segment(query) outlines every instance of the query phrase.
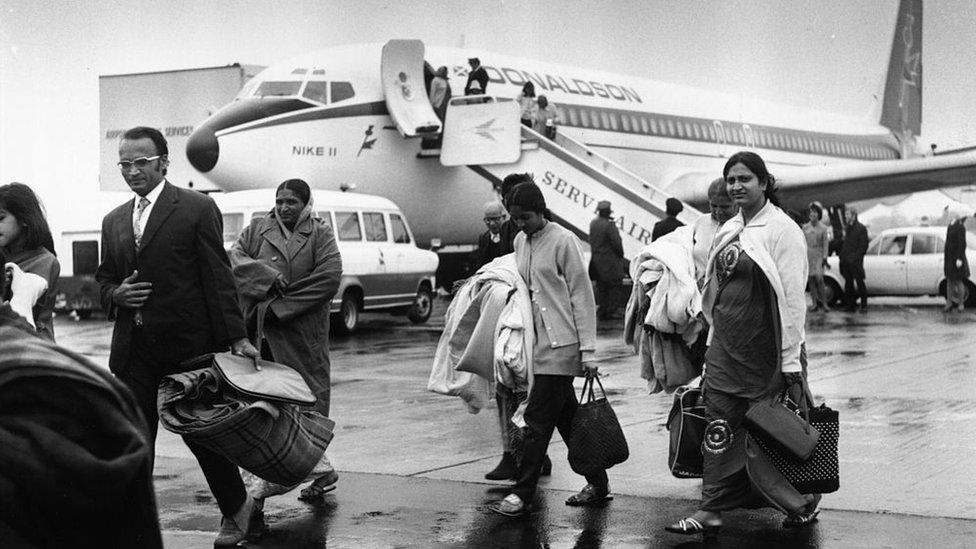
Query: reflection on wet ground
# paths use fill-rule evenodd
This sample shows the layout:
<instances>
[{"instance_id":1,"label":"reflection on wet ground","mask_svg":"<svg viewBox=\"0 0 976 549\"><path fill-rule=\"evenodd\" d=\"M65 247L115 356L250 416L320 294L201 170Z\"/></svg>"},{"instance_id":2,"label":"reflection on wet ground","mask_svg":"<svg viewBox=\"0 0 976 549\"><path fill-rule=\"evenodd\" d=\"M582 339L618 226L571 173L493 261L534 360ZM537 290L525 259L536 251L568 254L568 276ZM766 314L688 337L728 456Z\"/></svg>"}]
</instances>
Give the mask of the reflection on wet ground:
<instances>
[{"instance_id":1,"label":"reflection on wet ground","mask_svg":"<svg viewBox=\"0 0 976 549\"><path fill-rule=\"evenodd\" d=\"M299 504L293 494L270 499L266 507L272 532L260 547L335 547L361 547L402 545L603 547L702 546L660 530L666 524L694 510L701 484L697 481L673 479L666 470L667 434L664 425L672 398L665 394L648 395L636 362L615 323L601 323L598 344L604 384L631 445L631 459L609 471L616 499L604 509L575 510L561 502L582 483L565 462L565 448L557 436L550 450L554 463L553 475L542 483L538 508L528 520L512 521L484 512L486 503L505 496L505 488L494 489L481 478L498 461L500 444L494 403L486 394L489 408L470 415L458 399L428 393L425 388L445 303L440 301L429 325L414 326L403 318L367 314L360 334L332 340L333 404L338 434L328 452L342 475L339 488L320 508ZM973 358L976 313L944 315L937 304L873 305L866 314L835 312L811 316L807 331L811 386L818 402L822 400L841 413L841 490L824 497L822 523L799 534L780 529L778 514L766 510L728 514L721 541L724 547L863 547L966 546L976 524L976 512L976 409L976 362ZM162 518L170 547L206 547L219 517L194 462L178 439L161 431L156 472ZM105 364L111 329L106 322L59 323L59 341Z\"/></svg>"}]
</instances>

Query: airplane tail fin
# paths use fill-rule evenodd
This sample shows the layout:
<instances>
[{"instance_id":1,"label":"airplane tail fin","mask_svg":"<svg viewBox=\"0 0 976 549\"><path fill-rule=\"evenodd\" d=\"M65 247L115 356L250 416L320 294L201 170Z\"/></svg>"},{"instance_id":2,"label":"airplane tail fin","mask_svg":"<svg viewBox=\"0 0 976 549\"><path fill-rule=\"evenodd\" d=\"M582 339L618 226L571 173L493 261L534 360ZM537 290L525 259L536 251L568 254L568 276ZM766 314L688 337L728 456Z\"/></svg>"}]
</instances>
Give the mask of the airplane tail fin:
<instances>
[{"instance_id":1,"label":"airplane tail fin","mask_svg":"<svg viewBox=\"0 0 976 549\"><path fill-rule=\"evenodd\" d=\"M922 89L922 0L901 0L899 8L887 74L880 123L891 130L898 136L919 136L921 123Z\"/></svg>"}]
</instances>

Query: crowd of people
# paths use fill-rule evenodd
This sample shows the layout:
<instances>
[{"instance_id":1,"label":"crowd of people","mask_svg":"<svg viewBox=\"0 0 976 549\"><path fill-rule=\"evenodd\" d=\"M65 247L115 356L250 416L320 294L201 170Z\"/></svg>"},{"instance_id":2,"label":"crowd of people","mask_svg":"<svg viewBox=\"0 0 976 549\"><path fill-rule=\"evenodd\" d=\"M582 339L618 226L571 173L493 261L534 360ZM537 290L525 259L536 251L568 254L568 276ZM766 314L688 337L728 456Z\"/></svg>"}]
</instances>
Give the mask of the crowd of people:
<instances>
[{"instance_id":1,"label":"crowd of people","mask_svg":"<svg viewBox=\"0 0 976 549\"><path fill-rule=\"evenodd\" d=\"M0 430L23 424L18 442L0 447L2 460L22 468L0 472L0 501L23 501L25 512L2 517L4 531L37 545L86 541L101 532L113 531L119 546L161 546L151 480L158 422L157 393L162 377L181 371L187 359L227 350L238 356L284 363L298 371L316 398L314 409L323 419L330 415L329 305L338 288L343 265L332 229L314 215L310 185L296 178L281 182L267 214L250 221L228 253L223 246L221 214L211 197L167 182L168 147L159 130L136 126L121 135L118 167L134 196L107 214L102 222L102 258L96 274L103 309L114 324L107 374L84 358L56 345L52 319L60 266L41 203L28 186L16 183L0 186L0 256L5 267L0 323L0 411ZM754 475L746 466L749 445L742 419L750 405L775 393L800 391L806 376L805 343L806 289L812 293L813 310L827 310L823 278L830 240L821 205L811 205L802 229L780 206L775 179L757 153L741 152L731 156L708 190L709 213L687 228L677 218L683 204L670 198L650 246L686 246L696 292L700 292L701 353L698 362L707 420L701 503L697 512L666 527L676 534L712 533L722 527L722 512L737 508L771 506L786 512L785 527L801 527L817 519L819 497L782 488L762 490L770 475ZM625 277L634 274L626 259L610 201L598 201L589 233L590 263L579 238L552 219L543 193L530 174L511 174L499 184L499 200L487 202L475 260L477 270L510 260L529 303L529 372L520 385L494 384L503 458L486 479L515 481L509 494L489 508L505 516L530 513L540 477L552 471L547 450L554 430L568 442L577 405L573 379L600 373L595 358L597 320L619 319L615 297ZM21 449L52 422L77 435L72 452L99 457L82 463L50 463L71 472L88 466L111 490L80 484L73 489L106 495L101 507L84 510L87 492L66 503L79 507L76 523L54 520L45 498L55 486L38 486ZM263 531L263 499L298 487L245 484L237 465L208 447L186 437L185 442L199 464L223 517L214 546L233 546ZM864 261L868 232L848 207L839 255L848 307L866 307ZM963 309L967 270L964 217L949 226L946 245L947 309ZM595 505L612 497L606 470L587 472L584 487L565 502L572 506ZM317 500L337 486L338 474L324 455L299 499ZM487 77L475 58L465 93L486 91ZM529 83L519 100L533 125L548 106L540 95L535 110L522 101L535 95ZM92 425L130 441L121 449L85 426ZM38 376L6 376L29 356ZM59 400L45 415L22 403L32 394L38 403ZM106 508L131 515L121 530ZM82 398L90 404L84 417L70 417Z\"/></svg>"}]
</instances>

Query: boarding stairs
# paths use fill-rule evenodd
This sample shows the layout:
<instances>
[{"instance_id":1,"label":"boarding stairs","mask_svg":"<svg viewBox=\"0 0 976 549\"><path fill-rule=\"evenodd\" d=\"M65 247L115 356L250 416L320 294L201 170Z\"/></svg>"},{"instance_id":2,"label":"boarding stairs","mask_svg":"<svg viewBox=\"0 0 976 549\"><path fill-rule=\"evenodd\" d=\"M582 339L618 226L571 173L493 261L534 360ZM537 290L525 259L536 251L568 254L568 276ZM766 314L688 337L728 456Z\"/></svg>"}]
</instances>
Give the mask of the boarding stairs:
<instances>
[{"instance_id":1,"label":"boarding stairs","mask_svg":"<svg viewBox=\"0 0 976 549\"><path fill-rule=\"evenodd\" d=\"M578 141L559 133L551 140L520 124L518 104L510 98L487 96L463 96L450 99L444 125L438 120L424 92L418 102L417 83L423 91L423 44L418 40L392 40L384 46L382 64L383 82L388 110L403 138L443 139L439 148L419 147L418 158L437 159L445 166L467 166L490 182L497 190L506 175L513 173L531 173L544 194L546 202L556 221L573 230L585 243L598 201L609 200L622 238L625 257L633 257L650 242L653 224L665 217L665 202L670 195ZM691 225L702 213L685 203L678 220Z\"/></svg>"}]
</instances>

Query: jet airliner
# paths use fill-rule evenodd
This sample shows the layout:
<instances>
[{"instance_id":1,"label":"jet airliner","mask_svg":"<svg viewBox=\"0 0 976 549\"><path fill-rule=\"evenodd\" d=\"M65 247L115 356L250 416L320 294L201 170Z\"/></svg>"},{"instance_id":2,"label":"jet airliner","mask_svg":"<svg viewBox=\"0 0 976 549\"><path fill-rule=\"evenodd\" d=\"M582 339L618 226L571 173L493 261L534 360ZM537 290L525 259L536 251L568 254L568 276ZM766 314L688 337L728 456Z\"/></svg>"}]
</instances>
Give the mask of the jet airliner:
<instances>
[{"instance_id":1,"label":"jet airliner","mask_svg":"<svg viewBox=\"0 0 976 549\"><path fill-rule=\"evenodd\" d=\"M738 150L751 149L763 155L778 178L787 204L801 210L813 199L832 204L968 183L976 177L976 151L921 158L914 153L914 137L920 132L922 75L921 60L922 0L901 0L894 34L880 121L868 121L646 79L501 55L483 55L490 96L513 99L528 81L557 106L559 134L575 144L576 155L568 151L569 143L552 144L562 161L577 160L580 173L593 172L582 164L596 156L641 180L644 187L619 185L609 179L589 191L576 189L574 199L580 210L572 224L582 237L603 190L631 205L628 253L646 241L645 230L660 214L660 208L642 198L642 187L704 209L708 183L719 175L726 158ZM420 139L406 139L390 106L390 87L381 82L381 59L388 53L381 44L339 46L274 64L247 83L235 100L218 111L195 130L186 148L190 163L217 186L228 191L270 187L287 178L301 177L318 189L348 189L384 196L398 204L409 218L422 246L434 238L446 245L471 245L482 230L482 203L496 196L493 186L506 171L506 166L444 166L435 155L424 154ZM429 66L450 66L455 94L462 90L468 69L461 62L472 55L464 49L429 47L422 51ZM535 179L554 188L563 180L555 167ZM416 91L403 87L404 98L414 100Z\"/></svg>"}]
</instances>

